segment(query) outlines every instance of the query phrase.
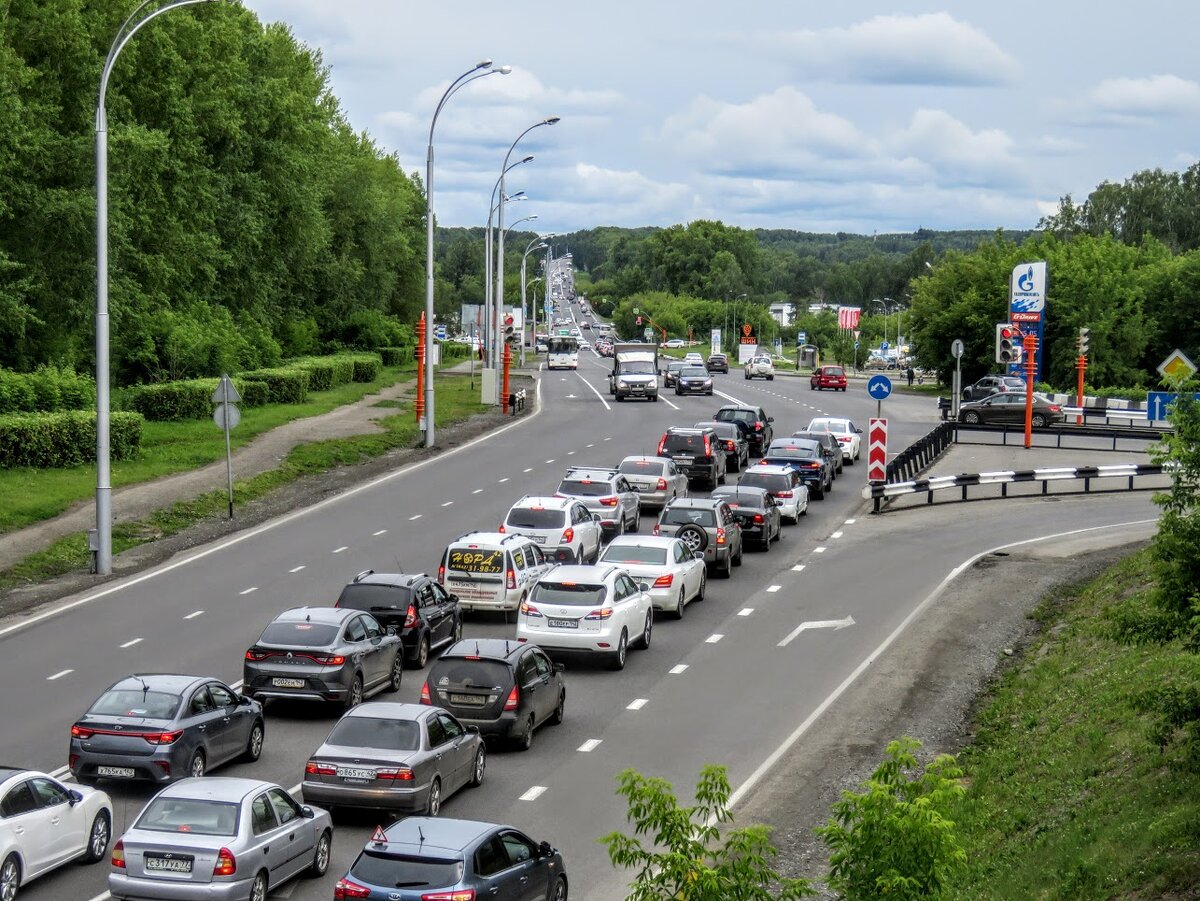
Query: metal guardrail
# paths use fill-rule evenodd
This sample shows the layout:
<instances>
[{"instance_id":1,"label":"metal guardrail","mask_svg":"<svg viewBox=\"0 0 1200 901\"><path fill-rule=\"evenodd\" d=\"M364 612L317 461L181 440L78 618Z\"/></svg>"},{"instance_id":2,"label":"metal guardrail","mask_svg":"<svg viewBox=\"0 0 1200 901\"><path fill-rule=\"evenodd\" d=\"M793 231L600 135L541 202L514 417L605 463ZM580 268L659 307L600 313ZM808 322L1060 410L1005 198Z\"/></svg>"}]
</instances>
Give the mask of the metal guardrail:
<instances>
[{"instance_id":1,"label":"metal guardrail","mask_svg":"<svg viewBox=\"0 0 1200 901\"><path fill-rule=\"evenodd\" d=\"M1103 419L1106 426L1112 426L1115 422L1131 427L1153 427L1152 423L1163 420L1148 420L1147 410L1115 407L1110 408L1106 405L1086 406L1080 407L1060 404L1062 411L1068 418L1068 425L1082 415L1085 425L1089 419ZM938 406L943 422L949 419L953 399L946 397L937 397ZM1163 429L1169 428L1164 425Z\"/></svg>"},{"instance_id":2,"label":"metal guardrail","mask_svg":"<svg viewBox=\"0 0 1200 901\"><path fill-rule=\"evenodd\" d=\"M1032 433L1036 446L1061 448L1098 449L1094 443L1081 445L1072 443L1070 439L1111 439L1111 450L1117 450L1117 442L1121 440L1150 442L1159 440L1170 430L1149 427L1084 425L1080 426L1066 423L1035 429ZM1013 444L1024 445L1024 426L1013 424L972 424L948 421L944 423L954 431L954 443L988 443L963 439L962 434L981 433L1001 434L1001 445L1009 445L1009 435L1014 438ZM1039 440L1052 438L1054 442Z\"/></svg>"},{"instance_id":3,"label":"metal guardrail","mask_svg":"<svg viewBox=\"0 0 1200 901\"><path fill-rule=\"evenodd\" d=\"M944 421L923 437L918 439L903 451L887 463L885 482L890 483L910 480L930 465L956 440L953 432L954 424Z\"/></svg>"}]
</instances>

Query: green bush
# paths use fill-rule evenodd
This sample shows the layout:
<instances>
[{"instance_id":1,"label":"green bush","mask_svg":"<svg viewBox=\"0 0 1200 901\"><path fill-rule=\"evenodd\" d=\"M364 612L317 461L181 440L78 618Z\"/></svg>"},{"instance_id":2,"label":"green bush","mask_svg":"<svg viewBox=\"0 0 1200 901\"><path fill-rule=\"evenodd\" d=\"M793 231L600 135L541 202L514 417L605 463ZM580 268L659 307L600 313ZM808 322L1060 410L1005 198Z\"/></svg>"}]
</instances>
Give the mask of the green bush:
<instances>
[{"instance_id":1,"label":"green bush","mask_svg":"<svg viewBox=\"0 0 1200 901\"><path fill-rule=\"evenodd\" d=\"M184 380L134 387L127 392L125 405L152 421L182 421L204 419L212 415L214 407L213 396L219 385L219 378ZM270 387L263 382L234 378L234 386L242 397L240 405L246 407L262 406L270 401Z\"/></svg>"},{"instance_id":2,"label":"green bush","mask_svg":"<svg viewBox=\"0 0 1200 901\"><path fill-rule=\"evenodd\" d=\"M375 353L340 354L339 359L349 360L352 367L351 381L358 383L367 383L375 381L380 375L382 364L380 355Z\"/></svg>"},{"instance_id":3,"label":"green bush","mask_svg":"<svg viewBox=\"0 0 1200 901\"><path fill-rule=\"evenodd\" d=\"M249 408L264 406L270 402L270 387L265 382L239 379L233 380L242 396L242 406Z\"/></svg>"},{"instance_id":4,"label":"green bush","mask_svg":"<svg viewBox=\"0 0 1200 901\"><path fill-rule=\"evenodd\" d=\"M0 469L25 466L41 468L59 468L94 462L96 455L96 414L91 411L60 411L36 413L17 413L0 416ZM111 458L115 460L131 459L139 452L144 420L140 413L114 412L110 414L110 436Z\"/></svg>"},{"instance_id":5,"label":"green bush","mask_svg":"<svg viewBox=\"0 0 1200 901\"><path fill-rule=\"evenodd\" d=\"M413 327L379 311L362 309L354 311L340 320L329 332L329 336L336 345L348 348L372 351L385 346L400 346L413 343L414 339Z\"/></svg>"},{"instance_id":6,"label":"green bush","mask_svg":"<svg viewBox=\"0 0 1200 901\"><path fill-rule=\"evenodd\" d=\"M70 369L51 366L43 366L30 373L21 373L0 369L0 414L18 412L46 412L70 409L86 409L95 406L97 392L91 376L79 374Z\"/></svg>"},{"instance_id":7,"label":"green bush","mask_svg":"<svg viewBox=\"0 0 1200 901\"><path fill-rule=\"evenodd\" d=\"M354 371L354 366L353 359L343 355L337 355L326 358L331 362L334 369L333 387L351 383L353 379Z\"/></svg>"},{"instance_id":8,"label":"green bush","mask_svg":"<svg viewBox=\"0 0 1200 901\"><path fill-rule=\"evenodd\" d=\"M411 345L406 346L392 347L382 347L378 349L381 356L382 364L389 367L400 366L413 362L415 358L415 347Z\"/></svg>"},{"instance_id":9,"label":"green bush","mask_svg":"<svg viewBox=\"0 0 1200 901\"><path fill-rule=\"evenodd\" d=\"M458 360L464 359L469 356L471 349L470 345L458 342L443 342L441 345L441 359L443 364Z\"/></svg>"},{"instance_id":10,"label":"green bush","mask_svg":"<svg viewBox=\"0 0 1200 901\"><path fill-rule=\"evenodd\" d=\"M1101 398L1120 399L1143 402L1146 400L1148 391L1143 387L1113 387L1095 388L1085 385L1085 394Z\"/></svg>"},{"instance_id":11,"label":"green bush","mask_svg":"<svg viewBox=\"0 0 1200 901\"><path fill-rule=\"evenodd\" d=\"M269 403L303 403L307 398L309 375L305 370L289 368L274 368L249 371L241 374L241 378L264 383L268 386Z\"/></svg>"},{"instance_id":12,"label":"green bush","mask_svg":"<svg viewBox=\"0 0 1200 901\"><path fill-rule=\"evenodd\" d=\"M334 367L331 361L319 358L312 358L291 363L294 368L301 369L307 372L309 377L309 391L325 391L333 388Z\"/></svg>"}]
</instances>

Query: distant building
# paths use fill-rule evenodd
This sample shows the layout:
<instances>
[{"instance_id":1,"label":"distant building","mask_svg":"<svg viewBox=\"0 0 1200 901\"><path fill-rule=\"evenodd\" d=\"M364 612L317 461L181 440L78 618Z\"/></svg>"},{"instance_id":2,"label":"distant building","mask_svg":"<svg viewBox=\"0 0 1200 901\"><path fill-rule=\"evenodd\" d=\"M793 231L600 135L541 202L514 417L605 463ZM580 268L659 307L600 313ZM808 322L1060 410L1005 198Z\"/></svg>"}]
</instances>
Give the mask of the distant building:
<instances>
[{"instance_id":1,"label":"distant building","mask_svg":"<svg viewBox=\"0 0 1200 901\"><path fill-rule=\"evenodd\" d=\"M795 317L795 305L787 301L787 303L772 303L769 307L769 313L776 321L781 326L789 326L793 324Z\"/></svg>"}]
</instances>

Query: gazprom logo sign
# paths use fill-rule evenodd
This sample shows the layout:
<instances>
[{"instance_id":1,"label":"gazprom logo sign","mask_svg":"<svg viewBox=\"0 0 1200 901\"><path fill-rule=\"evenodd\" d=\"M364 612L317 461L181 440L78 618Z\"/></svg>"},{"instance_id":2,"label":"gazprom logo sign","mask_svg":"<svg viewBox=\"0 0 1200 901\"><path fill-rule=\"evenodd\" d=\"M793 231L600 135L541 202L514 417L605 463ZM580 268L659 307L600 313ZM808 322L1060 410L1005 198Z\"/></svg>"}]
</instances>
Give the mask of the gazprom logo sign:
<instances>
[{"instance_id":1,"label":"gazprom logo sign","mask_svg":"<svg viewBox=\"0 0 1200 901\"><path fill-rule=\"evenodd\" d=\"M1042 313L1045 307L1046 291L1046 261L1019 264L1012 270L1010 289L1010 312L1015 313Z\"/></svg>"}]
</instances>

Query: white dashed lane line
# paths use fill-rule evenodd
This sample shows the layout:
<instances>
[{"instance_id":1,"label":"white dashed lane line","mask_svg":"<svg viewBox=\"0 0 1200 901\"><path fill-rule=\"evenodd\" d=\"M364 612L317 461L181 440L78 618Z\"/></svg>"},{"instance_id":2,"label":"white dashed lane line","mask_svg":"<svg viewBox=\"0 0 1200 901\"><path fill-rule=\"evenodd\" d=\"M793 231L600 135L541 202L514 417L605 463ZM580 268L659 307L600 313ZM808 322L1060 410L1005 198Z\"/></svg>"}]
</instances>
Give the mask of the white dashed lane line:
<instances>
[{"instance_id":1,"label":"white dashed lane line","mask_svg":"<svg viewBox=\"0 0 1200 901\"><path fill-rule=\"evenodd\" d=\"M472 494L478 494L480 493L484 490L480 488L481 489L477 489L473 490Z\"/></svg>"},{"instance_id":2,"label":"white dashed lane line","mask_svg":"<svg viewBox=\"0 0 1200 901\"><path fill-rule=\"evenodd\" d=\"M602 743L602 739L589 739L576 749L580 752L587 753L592 751Z\"/></svg>"},{"instance_id":3,"label":"white dashed lane line","mask_svg":"<svg viewBox=\"0 0 1200 901\"><path fill-rule=\"evenodd\" d=\"M196 610L191 613L184 616L184 620L191 620L200 616L206 611L202 610Z\"/></svg>"},{"instance_id":4,"label":"white dashed lane line","mask_svg":"<svg viewBox=\"0 0 1200 901\"><path fill-rule=\"evenodd\" d=\"M856 519L852 518L850 519L845 520L844 524L846 525L850 525L856 523Z\"/></svg>"},{"instance_id":5,"label":"white dashed lane line","mask_svg":"<svg viewBox=\"0 0 1200 901\"><path fill-rule=\"evenodd\" d=\"M134 646L142 642L144 640L139 637L126 642L120 645L120 649L126 649Z\"/></svg>"},{"instance_id":6,"label":"white dashed lane line","mask_svg":"<svg viewBox=\"0 0 1200 901\"><path fill-rule=\"evenodd\" d=\"M519 797L519 800L526 801L534 801L539 797L547 790L547 786L537 786L535 785L529 789Z\"/></svg>"},{"instance_id":7,"label":"white dashed lane line","mask_svg":"<svg viewBox=\"0 0 1200 901\"><path fill-rule=\"evenodd\" d=\"M814 549L813 553L823 553L827 550L826 546L819 546Z\"/></svg>"},{"instance_id":8,"label":"white dashed lane line","mask_svg":"<svg viewBox=\"0 0 1200 901\"><path fill-rule=\"evenodd\" d=\"M681 674L689 668L689 664L677 664L676 666L672 667L669 671L670 674Z\"/></svg>"},{"instance_id":9,"label":"white dashed lane line","mask_svg":"<svg viewBox=\"0 0 1200 901\"><path fill-rule=\"evenodd\" d=\"M289 570L289 573L293 574L302 571L307 567L304 565L299 565Z\"/></svg>"},{"instance_id":10,"label":"white dashed lane line","mask_svg":"<svg viewBox=\"0 0 1200 901\"><path fill-rule=\"evenodd\" d=\"M765 589L769 593L773 593L777 592L781 590L782 586L777 584L769 586Z\"/></svg>"},{"instance_id":11,"label":"white dashed lane line","mask_svg":"<svg viewBox=\"0 0 1200 901\"><path fill-rule=\"evenodd\" d=\"M754 608L744 608L739 611L737 615L741 617L746 617L752 615L754 611Z\"/></svg>"},{"instance_id":12,"label":"white dashed lane line","mask_svg":"<svg viewBox=\"0 0 1200 901\"><path fill-rule=\"evenodd\" d=\"M526 468L522 471L525 473L529 473L533 471L531 466L530 468Z\"/></svg>"},{"instance_id":13,"label":"white dashed lane line","mask_svg":"<svg viewBox=\"0 0 1200 901\"><path fill-rule=\"evenodd\" d=\"M59 679L73 672L73 669L65 669L53 675L47 677L47 681L54 681Z\"/></svg>"},{"instance_id":14,"label":"white dashed lane line","mask_svg":"<svg viewBox=\"0 0 1200 901\"><path fill-rule=\"evenodd\" d=\"M339 554L343 552L348 549L348 546L342 546L333 550L331 553L335 554Z\"/></svg>"},{"instance_id":15,"label":"white dashed lane line","mask_svg":"<svg viewBox=\"0 0 1200 901\"><path fill-rule=\"evenodd\" d=\"M419 513L409 517L409 521L414 521L422 517L423 514Z\"/></svg>"},{"instance_id":16,"label":"white dashed lane line","mask_svg":"<svg viewBox=\"0 0 1200 901\"><path fill-rule=\"evenodd\" d=\"M373 537L378 537L388 532L387 528L378 530L373 533Z\"/></svg>"},{"instance_id":17,"label":"white dashed lane line","mask_svg":"<svg viewBox=\"0 0 1200 901\"><path fill-rule=\"evenodd\" d=\"M258 586L252 586L248 588L239 592L239 595L247 595L254 592L258 590Z\"/></svg>"},{"instance_id":18,"label":"white dashed lane line","mask_svg":"<svg viewBox=\"0 0 1200 901\"><path fill-rule=\"evenodd\" d=\"M705 639L706 643L717 643L724 637L724 633L714 633Z\"/></svg>"},{"instance_id":19,"label":"white dashed lane line","mask_svg":"<svg viewBox=\"0 0 1200 901\"><path fill-rule=\"evenodd\" d=\"M830 537L833 539L838 539L842 537L844 533L840 530L839 530L832 533Z\"/></svg>"},{"instance_id":20,"label":"white dashed lane line","mask_svg":"<svg viewBox=\"0 0 1200 901\"><path fill-rule=\"evenodd\" d=\"M441 506L444 508L450 506L454 504L454 501L446 501L448 502L444 502Z\"/></svg>"},{"instance_id":21,"label":"white dashed lane line","mask_svg":"<svg viewBox=\"0 0 1200 901\"><path fill-rule=\"evenodd\" d=\"M640 710L647 704L649 699L641 698L637 698L628 704L626 710Z\"/></svg>"},{"instance_id":22,"label":"white dashed lane line","mask_svg":"<svg viewBox=\"0 0 1200 901\"><path fill-rule=\"evenodd\" d=\"M546 464L551 464L555 462L555 461L554 457L545 461Z\"/></svg>"}]
</instances>

